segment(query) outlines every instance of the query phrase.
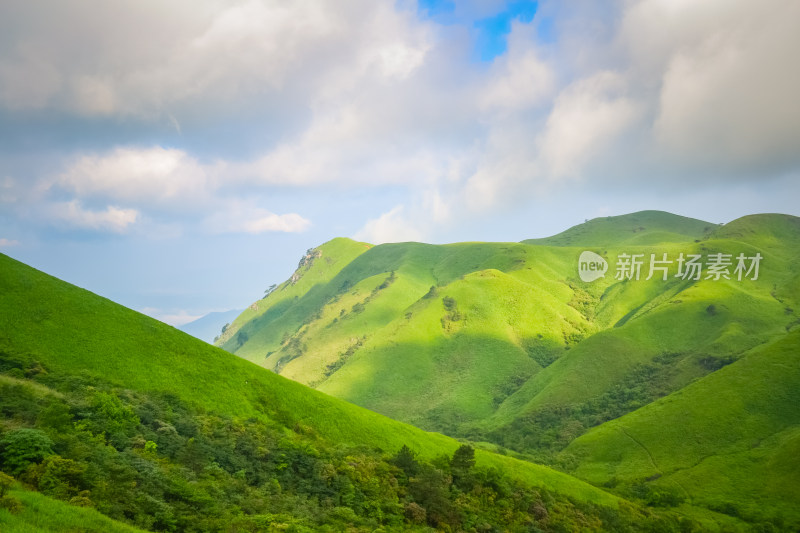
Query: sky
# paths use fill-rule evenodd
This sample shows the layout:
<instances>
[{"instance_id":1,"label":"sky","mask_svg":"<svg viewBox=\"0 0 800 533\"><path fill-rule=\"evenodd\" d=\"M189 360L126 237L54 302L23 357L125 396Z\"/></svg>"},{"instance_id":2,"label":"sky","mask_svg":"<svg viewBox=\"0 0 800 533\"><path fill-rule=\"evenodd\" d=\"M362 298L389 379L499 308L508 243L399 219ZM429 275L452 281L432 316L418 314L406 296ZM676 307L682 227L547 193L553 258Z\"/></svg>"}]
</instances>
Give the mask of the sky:
<instances>
[{"instance_id":1,"label":"sky","mask_svg":"<svg viewBox=\"0 0 800 533\"><path fill-rule=\"evenodd\" d=\"M64 0L45 2L4 0L0 6L0 251L48 273L176 326L210 312L244 307L262 296L265 288L289 278L304 251L340 235L368 242L514 241L550 235L593 218L655 208L720 224L761 211L800 215L800 72L798 68L800 1L646 0L543 2L495 0L172 0Z\"/></svg>"}]
</instances>

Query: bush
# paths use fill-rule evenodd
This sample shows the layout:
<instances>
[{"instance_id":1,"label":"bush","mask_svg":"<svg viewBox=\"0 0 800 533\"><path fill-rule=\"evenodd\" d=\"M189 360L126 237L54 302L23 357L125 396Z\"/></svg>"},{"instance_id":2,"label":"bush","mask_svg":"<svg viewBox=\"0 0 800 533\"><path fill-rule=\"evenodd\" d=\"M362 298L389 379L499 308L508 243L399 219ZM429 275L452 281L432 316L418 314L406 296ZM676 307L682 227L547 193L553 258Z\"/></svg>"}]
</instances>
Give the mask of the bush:
<instances>
[{"instance_id":1,"label":"bush","mask_svg":"<svg viewBox=\"0 0 800 533\"><path fill-rule=\"evenodd\" d=\"M0 471L0 498L3 498L13 485L15 481L14 478Z\"/></svg>"},{"instance_id":2,"label":"bush","mask_svg":"<svg viewBox=\"0 0 800 533\"><path fill-rule=\"evenodd\" d=\"M0 458L4 470L16 476L23 472L29 465L39 463L46 457L52 454L53 441L42 431L34 429L23 428L9 432L0 439Z\"/></svg>"},{"instance_id":3,"label":"bush","mask_svg":"<svg viewBox=\"0 0 800 533\"><path fill-rule=\"evenodd\" d=\"M9 494L0 498L0 508L6 509L13 514L15 514L21 511L23 507L21 501L14 497Z\"/></svg>"}]
</instances>

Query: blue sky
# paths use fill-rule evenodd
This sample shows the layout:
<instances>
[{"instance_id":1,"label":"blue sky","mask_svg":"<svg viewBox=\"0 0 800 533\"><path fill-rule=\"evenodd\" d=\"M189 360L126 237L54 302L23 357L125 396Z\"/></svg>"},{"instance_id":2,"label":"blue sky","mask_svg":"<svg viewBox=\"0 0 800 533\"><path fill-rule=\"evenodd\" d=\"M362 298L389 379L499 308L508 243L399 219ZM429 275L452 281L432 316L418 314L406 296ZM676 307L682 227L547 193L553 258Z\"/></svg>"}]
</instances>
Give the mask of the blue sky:
<instances>
[{"instance_id":1,"label":"blue sky","mask_svg":"<svg viewBox=\"0 0 800 533\"><path fill-rule=\"evenodd\" d=\"M514 241L556 233L588 218L656 208L719 223L757 212L800 213L800 108L795 104L800 82L794 54L800 43L793 21L800 19L800 4L790 1L702 3L647 0L608 2L373 0L282 2L275 0L210 1L64 1L47 5L11 0L0 5L0 251L54 275L175 325L212 311L244 307L291 274L304 250L341 235L376 243L411 239L439 243L469 240Z\"/></svg>"}]
</instances>

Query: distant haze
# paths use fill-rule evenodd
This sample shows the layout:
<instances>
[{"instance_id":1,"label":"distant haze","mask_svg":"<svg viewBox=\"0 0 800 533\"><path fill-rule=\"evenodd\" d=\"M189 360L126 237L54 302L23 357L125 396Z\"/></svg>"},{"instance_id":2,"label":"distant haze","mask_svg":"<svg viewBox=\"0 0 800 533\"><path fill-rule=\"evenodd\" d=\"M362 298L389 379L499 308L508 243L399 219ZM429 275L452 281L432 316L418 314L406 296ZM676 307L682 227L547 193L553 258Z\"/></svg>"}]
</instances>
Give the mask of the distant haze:
<instances>
[{"instance_id":1,"label":"distant haze","mask_svg":"<svg viewBox=\"0 0 800 533\"><path fill-rule=\"evenodd\" d=\"M235 309L223 312L213 312L206 315L186 324L179 326L181 330L208 343L212 343L215 337L219 335L223 326L232 322L242 311Z\"/></svg>"}]
</instances>

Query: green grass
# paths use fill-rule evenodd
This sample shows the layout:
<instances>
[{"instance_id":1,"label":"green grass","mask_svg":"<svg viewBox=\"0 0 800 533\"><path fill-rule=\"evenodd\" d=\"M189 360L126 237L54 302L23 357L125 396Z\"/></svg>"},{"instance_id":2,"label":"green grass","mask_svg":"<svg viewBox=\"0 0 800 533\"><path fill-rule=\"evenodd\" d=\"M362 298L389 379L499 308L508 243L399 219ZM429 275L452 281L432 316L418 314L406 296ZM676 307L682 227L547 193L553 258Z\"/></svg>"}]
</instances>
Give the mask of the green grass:
<instances>
[{"instance_id":1,"label":"green grass","mask_svg":"<svg viewBox=\"0 0 800 533\"><path fill-rule=\"evenodd\" d=\"M426 432L324 394L274 374L260 367L196 339L171 327L35 270L0 254L0 350L24 354L45 364L52 372L64 375L86 373L134 390L171 392L180 398L213 412L276 421L288 429L297 428L328 442L367 446L391 453L405 444L427 458L449 455L460 445L457 441L439 434ZM616 506L618 498L571 477L547 468L480 451L477 455L479 464L499 466L514 477L585 501Z\"/></svg>"},{"instance_id":2,"label":"green grass","mask_svg":"<svg viewBox=\"0 0 800 533\"><path fill-rule=\"evenodd\" d=\"M800 382L800 331L794 331L768 344L752 350L739 360L687 386L681 390L621 418L605 424L576 439L564 452L578 458L577 475L600 485L613 481L630 483L656 477L655 486L674 485L696 505L713 508L728 504L737 514L750 520L782 519L794 524L800 523L797 503L800 499L800 453L800 412L797 408L797 393Z\"/></svg>"},{"instance_id":3,"label":"green grass","mask_svg":"<svg viewBox=\"0 0 800 533\"><path fill-rule=\"evenodd\" d=\"M101 533L137 533L143 530L115 521L90 508L77 507L32 491L22 490L13 490L8 493L22 504L22 509L17 513L12 513L5 509L0 508L0 530L4 533L88 533L92 532Z\"/></svg>"},{"instance_id":4,"label":"green grass","mask_svg":"<svg viewBox=\"0 0 800 533\"><path fill-rule=\"evenodd\" d=\"M683 393L726 374L749 358L784 338L800 324L800 218L773 214L746 216L723 226L662 212L646 211L623 216L595 219L550 238L514 243L466 243L438 246L416 243L378 245L359 255L329 280L300 295L269 322L243 324L254 333L235 352L297 381L419 427L503 446L576 469L577 474L596 483L634 482L656 474L650 457L627 435L609 429L605 449L627 453L623 465L602 456L594 460L592 434L615 427L612 418L647 413L656 438L662 427L649 409L679 401ZM668 254L674 260L681 253L763 255L759 280L663 280L616 281L613 262L605 278L588 285L577 280L577 257L588 248L612 260L621 253ZM702 483L697 482L691 502L713 510L735 501L749 520L777 520L789 504L800 500L790 489L786 498L748 496L766 509L757 513L722 489L703 499ZM743 468L744 459L725 463L726 441L716 434L708 439L698 471L738 479L748 471L756 480L770 471ZM745 459L763 464L787 455L796 443L790 422L784 433L765 436L776 443ZM746 407L732 400L730 417L749 418ZM695 409L692 422L701 428L713 413ZM390 286L377 290L393 271L394 279ZM694 401L718 391L701 389ZM676 438L689 438L691 431L675 431ZM573 446L560 456L556 453L575 438ZM779 376L763 375L766 387ZM675 440L673 450L685 446Z\"/></svg>"},{"instance_id":5,"label":"green grass","mask_svg":"<svg viewBox=\"0 0 800 533\"><path fill-rule=\"evenodd\" d=\"M606 392L635 367L665 353L679 352L697 358L736 355L768 339L794 319L784 308L793 305L795 280L785 276L792 259L773 243L796 237L791 217L757 216L758 232L745 232L753 241L742 240L742 221L723 227L658 211L592 220L581 231L610 259L620 253L668 254L761 252L765 257L759 282L615 281L612 271L591 286L576 280L575 265L582 248L573 248L575 228L537 245L502 243L465 243L441 246L412 243L380 245L360 254L328 281L295 298L287 309L279 301L259 318L241 326L250 339L233 352L300 382L414 425L462 436L498 429L544 405L581 403ZM676 390L705 373L686 362L671 386ZM441 304L445 296L457 302L457 321ZM377 290L393 271L395 279L387 288ZM705 312L712 303L718 308L714 317ZM770 237L772 225L778 228L778 241ZM431 286L436 287L434 297L427 298ZM776 292L788 295L784 304Z\"/></svg>"},{"instance_id":6,"label":"green grass","mask_svg":"<svg viewBox=\"0 0 800 533\"><path fill-rule=\"evenodd\" d=\"M639 246L660 244L668 242L682 242L695 239L701 239L716 229L718 225L699 220L658 211L643 211L625 215L617 216L599 217L568 229L561 233L551 237L522 241L529 244L539 244L557 246L571 246L592 247L614 245L635 245Z\"/></svg>"}]
</instances>

